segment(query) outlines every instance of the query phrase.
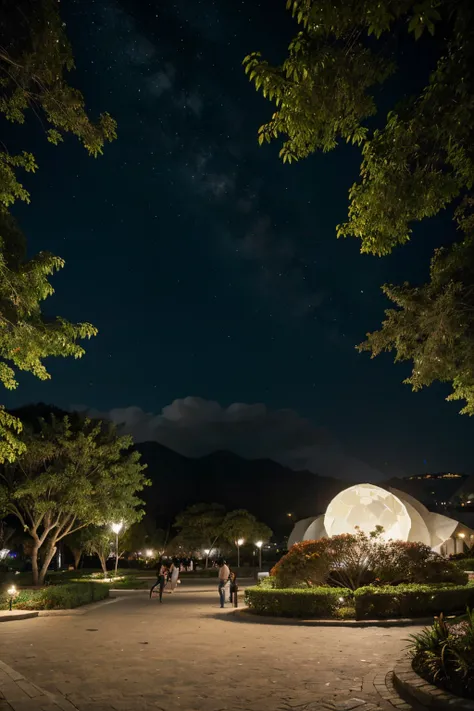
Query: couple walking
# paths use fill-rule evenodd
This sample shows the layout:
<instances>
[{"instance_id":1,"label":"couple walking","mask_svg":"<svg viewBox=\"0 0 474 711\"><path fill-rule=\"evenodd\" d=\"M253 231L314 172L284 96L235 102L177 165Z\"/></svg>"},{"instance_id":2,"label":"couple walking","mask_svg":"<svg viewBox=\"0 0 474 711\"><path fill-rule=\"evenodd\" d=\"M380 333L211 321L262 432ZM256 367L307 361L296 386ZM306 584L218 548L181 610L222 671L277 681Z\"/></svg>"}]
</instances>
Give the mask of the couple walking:
<instances>
[{"instance_id":1,"label":"couple walking","mask_svg":"<svg viewBox=\"0 0 474 711\"><path fill-rule=\"evenodd\" d=\"M154 591L158 586L159 598L160 603L162 603L162 598L165 587L169 582L169 590L166 592L173 593L178 583L180 568L179 562L175 560L172 563L169 567L163 564L162 559L159 560L157 567L157 579L156 581L150 590L150 599Z\"/></svg>"},{"instance_id":2,"label":"couple walking","mask_svg":"<svg viewBox=\"0 0 474 711\"><path fill-rule=\"evenodd\" d=\"M229 596L229 601L231 604L234 598L235 607L237 604L237 598L236 598L238 589L236 575L235 573L231 572L229 567L224 559L220 559L218 563L219 567L218 578L218 590L220 602L220 607L224 609L227 593Z\"/></svg>"}]
</instances>

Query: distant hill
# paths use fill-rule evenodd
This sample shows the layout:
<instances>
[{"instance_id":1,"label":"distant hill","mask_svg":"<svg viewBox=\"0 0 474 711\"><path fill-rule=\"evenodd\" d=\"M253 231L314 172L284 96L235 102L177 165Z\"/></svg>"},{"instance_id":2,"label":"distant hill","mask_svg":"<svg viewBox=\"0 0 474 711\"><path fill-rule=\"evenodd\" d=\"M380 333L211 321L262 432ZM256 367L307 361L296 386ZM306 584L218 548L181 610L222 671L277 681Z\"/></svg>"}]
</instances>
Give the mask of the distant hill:
<instances>
[{"instance_id":1,"label":"distant hill","mask_svg":"<svg viewBox=\"0 0 474 711\"><path fill-rule=\"evenodd\" d=\"M308 471L295 471L268 459L248 460L227 451L220 451L198 458L188 458L156 442L143 442L135 445L148 467L146 474L153 484L140 494L145 499L147 512L155 517L159 526L165 528L172 524L177 514L187 506L198 502L221 503L229 510L243 508L247 509L279 535L289 534L295 521L324 512L331 499L350 484L335 478L320 476ZM51 413L60 418L67 414L74 419L77 415L66 412L52 405L37 403L11 411L25 423L36 426L39 418L49 418Z\"/></svg>"},{"instance_id":2,"label":"distant hill","mask_svg":"<svg viewBox=\"0 0 474 711\"><path fill-rule=\"evenodd\" d=\"M215 502L223 504L227 509L246 508L281 535L288 534L296 520L324 512L329 502L338 492L347 487L347 482L333 478L320 476L308 471L294 471L268 459L248 460L229 452L217 452L195 459L183 456L155 442L146 442L135 445L142 455L142 461L148 464L147 476L152 480L152 486L144 492L148 511L157 518L159 525L165 526L172 521L177 513L190 504L198 502ZM288 512L292 514L292 518L287 517Z\"/></svg>"}]
</instances>

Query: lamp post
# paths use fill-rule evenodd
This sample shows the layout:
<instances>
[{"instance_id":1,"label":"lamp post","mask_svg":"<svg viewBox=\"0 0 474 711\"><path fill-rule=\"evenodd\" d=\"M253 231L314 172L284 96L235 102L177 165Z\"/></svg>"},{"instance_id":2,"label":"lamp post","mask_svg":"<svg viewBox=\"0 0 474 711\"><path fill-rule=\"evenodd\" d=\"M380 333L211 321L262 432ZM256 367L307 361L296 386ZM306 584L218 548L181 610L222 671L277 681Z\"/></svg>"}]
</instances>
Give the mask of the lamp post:
<instances>
[{"instance_id":1,"label":"lamp post","mask_svg":"<svg viewBox=\"0 0 474 711\"><path fill-rule=\"evenodd\" d=\"M259 570L262 570L262 550L263 542L261 541L257 541L256 544L255 544L258 549L259 553Z\"/></svg>"},{"instance_id":2,"label":"lamp post","mask_svg":"<svg viewBox=\"0 0 474 711\"><path fill-rule=\"evenodd\" d=\"M9 610L12 611L12 607L13 597L17 594L17 590L15 586L13 584L8 590L7 592L9 596Z\"/></svg>"},{"instance_id":3,"label":"lamp post","mask_svg":"<svg viewBox=\"0 0 474 711\"><path fill-rule=\"evenodd\" d=\"M113 523L112 526L112 531L115 533L116 537L116 551L115 572L115 577L117 577L118 564L119 550L118 544L119 536L120 531L122 530L123 524L122 522L118 523Z\"/></svg>"},{"instance_id":4,"label":"lamp post","mask_svg":"<svg viewBox=\"0 0 474 711\"><path fill-rule=\"evenodd\" d=\"M244 543L245 542L243 538L239 538L236 542L237 544L238 562L238 563L237 567L240 568L240 548Z\"/></svg>"}]
</instances>

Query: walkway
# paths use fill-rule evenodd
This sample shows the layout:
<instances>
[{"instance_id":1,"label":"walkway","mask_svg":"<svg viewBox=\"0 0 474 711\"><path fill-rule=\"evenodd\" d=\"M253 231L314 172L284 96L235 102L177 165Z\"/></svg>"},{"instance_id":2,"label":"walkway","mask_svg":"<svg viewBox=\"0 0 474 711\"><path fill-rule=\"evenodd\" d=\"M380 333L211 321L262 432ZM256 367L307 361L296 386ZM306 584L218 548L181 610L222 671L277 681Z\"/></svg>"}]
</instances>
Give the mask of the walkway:
<instances>
[{"instance_id":1,"label":"walkway","mask_svg":"<svg viewBox=\"0 0 474 711\"><path fill-rule=\"evenodd\" d=\"M122 593L118 602L101 607L81 616L46 617L2 623L0 627L0 659L9 666L0 669L0 690L10 669L33 685L11 699L13 679L7 679L9 692L0 703L0 711L31 711L44 708L57 711L57 704L67 699L61 708L83 711L134 711L150 709L168 711L299 711L395 709L388 699L391 693L385 684L385 676L403 654L410 629L312 627L264 625L233 621L232 616L218 608L215 586L208 584L190 586L183 584L173 596L167 594L162 605L141 593ZM49 695L29 701L33 688ZM410 709L409 705L398 705L399 709Z\"/></svg>"}]
</instances>

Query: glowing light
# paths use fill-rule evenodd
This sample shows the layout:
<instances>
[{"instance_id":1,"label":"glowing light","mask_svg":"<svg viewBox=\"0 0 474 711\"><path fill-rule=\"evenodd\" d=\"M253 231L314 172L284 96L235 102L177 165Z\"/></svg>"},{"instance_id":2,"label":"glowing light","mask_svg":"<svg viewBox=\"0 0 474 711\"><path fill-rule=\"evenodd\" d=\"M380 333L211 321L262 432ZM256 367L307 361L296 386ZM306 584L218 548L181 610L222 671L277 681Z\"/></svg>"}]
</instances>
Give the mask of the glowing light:
<instances>
[{"instance_id":1,"label":"glowing light","mask_svg":"<svg viewBox=\"0 0 474 711\"><path fill-rule=\"evenodd\" d=\"M150 549L147 549L145 553L146 553L146 557L153 557L154 553L154 551Z\"/></svg>"},{"instance_id":2,"label":"glowing light","mask_svg":"<svg viewBox=\"0 0 474 711\"><path fill-rule=\"evenodd\" d=\"M8 595L12 596L16 595L17 591L16 586L12 585L8 590Z\"/></svg>"},{"instance_id":3,"label":"glowing light","mask_svg":"<svg viewBox=\"0 0 474 711\"><path fill-rule=\"evenodd\" d=\"M262 547L263 543L262 541L257 541L255 545L256 545L256 547L260 549Z\"/></svg>"},{"instance_id":4,"label":"glowing light","mask_svg":"<svg viewBox=\"0 0 474 711\"><path fill-rule=\"evenodd\" d=\"M121 522L117 523L112 523L111 526L112 530L115 534L119 534L123 527L123 523Z\"/></svg>"},{"instance_id":5,"label":"glowing light","mask_svg":"<svg viewBox=\"0 0 474 711\"><path fill-rule=\"evenodd\" d=\"M204 549L204 553L207 557L210 553L210 549Z\"/></svg>"},{"instance_id":6,"label":"glowing light","mask_svg":"<svg viewBox=\"0 0 474 711\"><path fill-rule=\"evenodd\" d=\"M465 533L460 533L458 534L459 538L464 539L465 537Z\"/></svg>"},{"instance_id":7,"label":"glowing light","mask_svg":"<svg viewBox=\"0 0 474 711\"><path fill-rule=\"evenodd\" d=\"M237 541L237 544L239 547L243 545L245 541L244 540L243 538L239 538Z\"/></svg>"},{"instance_id":8,"label":"glowing light","mask_svg":"<svg viewBox=\"0 0 474 711\"><path fill-rule=\"evenodd\" d=\"M344 598L342 597L340 597L338 598L339 602L343 603L344 602Z\"/></svg>"}]
</instances>

